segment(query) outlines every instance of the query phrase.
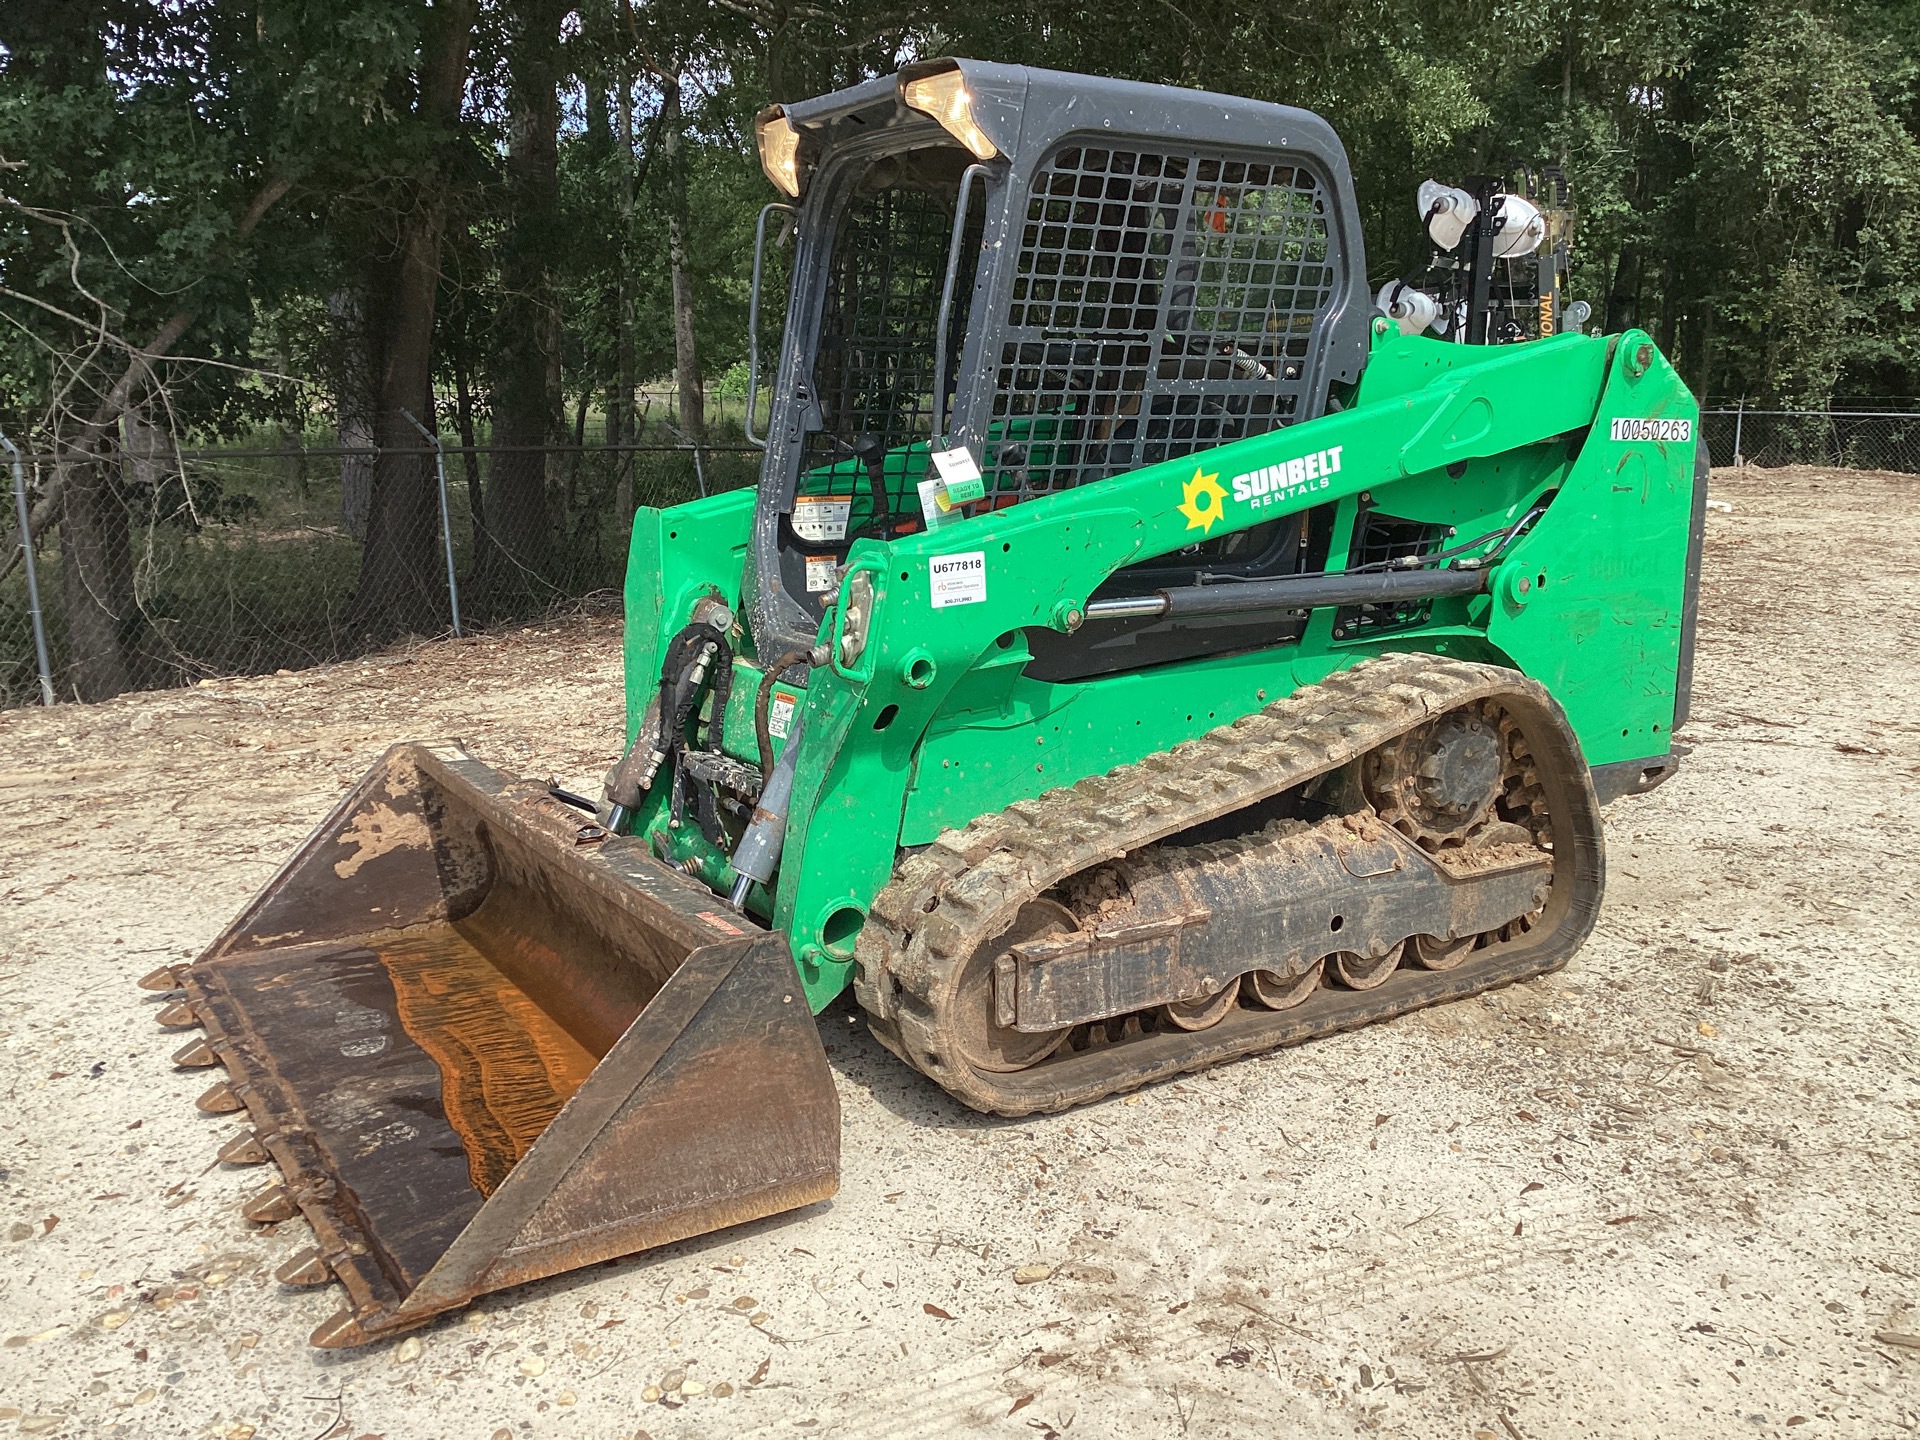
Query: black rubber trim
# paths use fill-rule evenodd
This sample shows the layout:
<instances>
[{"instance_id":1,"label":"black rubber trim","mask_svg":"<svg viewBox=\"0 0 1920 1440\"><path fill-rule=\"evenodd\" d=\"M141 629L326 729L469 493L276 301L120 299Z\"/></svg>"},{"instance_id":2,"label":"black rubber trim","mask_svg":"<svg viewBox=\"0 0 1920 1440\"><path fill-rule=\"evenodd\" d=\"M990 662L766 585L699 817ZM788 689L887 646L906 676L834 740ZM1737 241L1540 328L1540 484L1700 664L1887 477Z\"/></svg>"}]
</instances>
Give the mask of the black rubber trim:
<instances>
[{"instance_id":1,"label":"black rubber trim","mask_svg":"<svg viewBox=\"0 0 1920 1440\"><path fill-rule=\"evenodd\" d=\"M1679 767L1681 755L1671 752L1665 755L1610 763L1592 767L1591 774L1593 789L1600 804L1605 805L1625 796L1643 794L1655 788L1673 775Z\"/></svg>"},{"instance_id":2,"label":"black rubber trim","mask_svg":"<svg viewBox=\"0 0 1920 1440\"><path fill-rule=\"evenodd\" d=\"M1676 678L1675 713L1672 727L1676 730L1686 724L1690 714L1699 590L1710 472L1710 461L1705 444L1696 447L1689 541L1685 573L1681 639Z\"/></svg>"}]
</instances>

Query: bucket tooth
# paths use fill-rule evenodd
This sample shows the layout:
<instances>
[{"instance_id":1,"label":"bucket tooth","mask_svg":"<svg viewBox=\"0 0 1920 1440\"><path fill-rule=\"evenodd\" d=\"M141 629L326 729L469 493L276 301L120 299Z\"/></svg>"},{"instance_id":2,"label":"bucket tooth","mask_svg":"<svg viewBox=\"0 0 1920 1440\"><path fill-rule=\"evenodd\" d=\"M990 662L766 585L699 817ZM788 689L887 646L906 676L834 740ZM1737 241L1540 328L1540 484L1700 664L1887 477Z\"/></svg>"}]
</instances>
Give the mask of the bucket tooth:
<instances>
[{"instance_id":1,"label":"bucket tooth","mask_svg":"<svg viewBox=\"0 0 1920 1440\"><path fill-rule=\"evenodd\" d=\"M310 1248L294 1256L275 1271L275 1278L280 1284L298 1288L312 1288L330 1283L334 1278L334 1272L317 1248Z\"/></svg>"},{"instance_id":2,"label":"bucket tooth","mask_svg":"<svg viewBox=\"0 0 1920 1440\"><path fill-rule=\"evenodd\" d=\"M291 1219L298 1211L290 1193L284 1185L274 1184L257 1193L242 1205L242 1215L249 1221L260 1224L275 1224Z\"/></svg>"},{"instance_id":3,"label":"bucket tooth","mask_svg":"<svg viewBox=\"0 0 1920 1440\"><path fill-rule=\"evenodd\" d=\"M181 975L185 967L177 966L161 966L141 977L137 983L140 989L156 992L167 992L179 989L181 985Z\"/></svg>"},{"instance_id":4,"label":"bucket tooth","mask_svg":"<svg viewBox=\"0 0 1920 1440\"><path fill-rule=\"evenodd\" d=\"M373 1338L365 1329L358 1318L351 1309L343 1309L314 1329L309 1338L309 1344L319 1349L350 1348L366 1344Z\"/></svg>"},{"instance_id":5,"label":"bucket tooth","mask_svg":"<svg viewBox=\"0 0 1920 1440\"><path fill-rule=\"evenodd\" d=\"M178 1050L171 1056L173 1065L182 1068L204 1068L218 1063L219 1057L205 1039L196 1039Z\"/></svg>"},{"instance_id":6,"label":"bucket tooth","mask_svg":"<svg viewBox=\"0 0 1920 1440\"><path fill-rule=\"evenodd\" d=\"M190 1003L182 1000L168 1005L155 1014L155 1019L157 1024L164 1028L182 1028L198 1025L200 1022Z\"/></svg>"},{"instance_id":7,"label":"bucket tooth","mask_svg":"<svg viewBox=\"0 0 1920 1440\"><path fill-rule=\"evenodd\" d=\"M194 1102L198 1110L206 1114L227 1114L244 1109L244 1102L236 1092L230 1082L222 1081L210 1087Z\"/></svg>"},{"instance_id":8,"label":"bucket tooth","mask_svg":"<svg viewBox=\"0 0 1920 1440\"><path fill-rule=\"evenodd\" d=\"M270 1157L258 1135L251 1132L245 1132L228 1141L219 1151L217 1158L220 1163L235 1166L251 1166L265 1163Z\"/></svg>"}]
</instances>

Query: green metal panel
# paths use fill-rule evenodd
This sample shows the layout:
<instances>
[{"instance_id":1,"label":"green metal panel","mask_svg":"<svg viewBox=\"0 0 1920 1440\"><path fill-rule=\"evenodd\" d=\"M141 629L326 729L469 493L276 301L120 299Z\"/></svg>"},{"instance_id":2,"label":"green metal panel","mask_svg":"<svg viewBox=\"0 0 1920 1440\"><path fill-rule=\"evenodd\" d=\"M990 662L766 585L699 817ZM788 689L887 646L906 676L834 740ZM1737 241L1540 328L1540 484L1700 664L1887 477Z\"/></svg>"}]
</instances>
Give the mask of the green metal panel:
<instances>
[{"instance_id":1,"label":"green metal panel","mask_svg":"<svg viewBox=\"0 0 1920 1440\"><path fill-rule=\"evenodd\" d=\"M854 935L903 844L922 844L950 825L1178 743L1383 649L1425 649L1513 663L1561 696L1592 763L1664 753L1671 720L1693 445L1612 441L1607 424L1614 417L1694 418L1693 401L1662 359L1634 375L1645 336L1563 338L1486 349L1404 338L1387 326L1351 410L895 541L856 543L847 567L869 572L875 595L866 649L853 666L816 669L804 698L807 727L772 920L788 933L810 1002L819 1009L848 983ZM1344 565L1360 496L1391 515L1454 527L1466 538L1510 524L1549 491L1558 492L1543 518L1494 571L1494 596L1438 602L1422 627L1353 644L1334 638L1332 610L1317 611L1300 642L1063 685L1024 678L1027 627L1069 628L1090 594L1118 567L1317 505L1337 504L1330 569ZM643 574L630 578L630 639L629 707L645 706L659 634L678 625L704 585L735 596L750 515L734 496L658 513L653 535L664 580L654 592ZM937 605L931 567L959 556L978 562L979 592ZM750 666L738 681L726 728L727 749L751 756ZM838 632L845 590L829 621Z\"/></svg>"},{"instance_id":2,"label":"green metal panel","mask_svg":"<svg viewBox=\"0 0 1920 1440\"><path fill-rule=\"evenodd\" d=\"M634 518L624 590L624 659L628 741L632 738L647 704L657 691L662 645L688 618L700 594L716 589L737 608L754 508L754 491L737 489L667 509L640 507Z\"/></svg>"},{"instance_id":3,"label":"green metal panel","mask_svg":"<svg viewBox=\"0 0 1920 1440\"><path fill-rule=\"evenodd\" d=\"M1642 334L1620 338L1592 431L1561 492L1542 519L1498 569L1487 626L1489 638L1521 670L1546 685L1565 708L1591 765L1663 755L1671 749L1694 472L1694 441L1614 440L1614 419L1676 419L1697 436L1697 403L1676 374ZM1651 366L1639 375L1633 356L1643 346L1651 352Z\"/></svg>"}]
</instances>

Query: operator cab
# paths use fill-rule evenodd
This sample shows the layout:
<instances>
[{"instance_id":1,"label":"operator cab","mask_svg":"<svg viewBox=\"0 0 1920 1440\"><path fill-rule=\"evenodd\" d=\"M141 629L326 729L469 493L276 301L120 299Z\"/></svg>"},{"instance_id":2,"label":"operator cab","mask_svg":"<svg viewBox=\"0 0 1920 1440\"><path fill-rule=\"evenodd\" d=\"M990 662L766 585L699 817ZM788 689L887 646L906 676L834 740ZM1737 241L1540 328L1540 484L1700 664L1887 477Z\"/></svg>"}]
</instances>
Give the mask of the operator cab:
<instances>
[{"instance_id":1,"label":"operator cab","mask_svg":"<svg viewBox=\"0 0 1920 1440\"><path fill-rule=\"evenodd\" d=\"M793 251L748 574L748 607L761 653L810 643L849 549L858 538L891 539L1091 483L1323 414L1360 375L1371 308L1347 157L1327 124L1305 111L1195 91L945 59L759 117L762 166L788 198L762 213L755 265L753 361L757 388L759 296L775 217ZM1143 593L1168 584L1291 573L1325 559L1328 525L1298 515L1199 544L1117 574L1102 594ZM1244 620L1106 626L1095 636L1037 636L1032 674L1063 679L1273 641L1271 617L1249 635Z\"/></svg>"}]
</instances>

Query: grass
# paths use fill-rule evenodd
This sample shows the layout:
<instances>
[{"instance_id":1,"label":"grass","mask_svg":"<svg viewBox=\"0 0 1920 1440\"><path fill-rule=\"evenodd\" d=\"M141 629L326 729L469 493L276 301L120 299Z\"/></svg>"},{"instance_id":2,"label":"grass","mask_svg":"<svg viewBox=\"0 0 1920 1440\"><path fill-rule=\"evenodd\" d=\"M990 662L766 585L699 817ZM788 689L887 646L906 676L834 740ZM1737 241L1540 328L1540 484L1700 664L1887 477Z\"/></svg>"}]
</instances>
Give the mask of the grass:
<instances>
[{"instance_id":1,"label":"grass","mask_svg":"<svg viewBox=\"0 0 1920 1440\"><path fill-rule=\"evenodd\" d=\"M187 462L196 526L177 484L159 497L133 497L139 512L128 514L136 605L122 634L136 688L162 688L211 676L267 673L352 657L395 637L361 633L350 620L362 549L340 519L340 460L330 456L210 459ZM473 584L474 535L464 456L448 456L449 510L464 619L470 629L530 618L598 592L620 592L626 555L613 511L620 457L590 448L582 455L556 449L548 457L548 488L559 530L553 566L529 583L483 586ZM0 707L33 703L39 698L23 568L18 568L0 586ZM674 451L632 454L634 503L665 507L694 497L700 490L691 453ZM37 550L40 585L57 693L72 699L62 559L56 530ZM708 493L755 482L758 456L718 453L703 459ZM232 450L271 448L282 441L265 434L232 442ZM484 496L489 457L479 456Z\"/></svg>"}]
</instances>

